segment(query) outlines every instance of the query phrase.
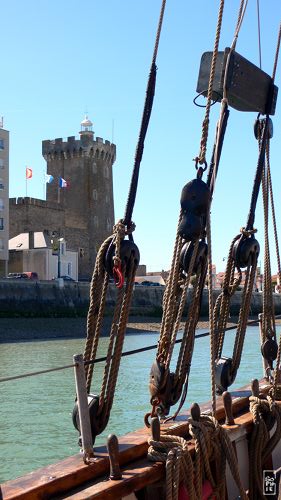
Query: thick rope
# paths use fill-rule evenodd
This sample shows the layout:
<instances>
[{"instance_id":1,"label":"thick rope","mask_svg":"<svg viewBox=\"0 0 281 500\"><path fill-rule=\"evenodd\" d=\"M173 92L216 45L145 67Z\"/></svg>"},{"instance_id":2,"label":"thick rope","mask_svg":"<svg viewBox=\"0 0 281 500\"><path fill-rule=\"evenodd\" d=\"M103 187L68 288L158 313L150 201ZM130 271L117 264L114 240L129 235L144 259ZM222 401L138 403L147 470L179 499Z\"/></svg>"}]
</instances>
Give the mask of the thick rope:
<instances>
[{"instance_id":1,"label":"thick rope","mask_svg":"<svg viewBox=\"0 0 281 500\"><path fill-rule=\"evenodd\" d=\"M211 64L209 81L206 106L205 115L202 125L202 135L200 145L200 151L197 160L200 164L206 163L206 155L207 145L209 126L209 119L212 97L213 87L217 57L221 30L223 14L224 6L224 0L220 0L220 4L219 8L215 40L212 58Z\"/></svg>"},{"instance_id":2,"label":"thick rope","mask_svg":"<svg viewBox=\"0 0 281 500\"><path fill-rule=\"evenodd\" d=\"M264 276L263 299L262 331L262 337L263 343L268 338L272 338L276 339L276 332L274 314L274 305L272 293L272 281L270 257L269 240L268 228L269 224L269 219L268 215L269 207L269 194L268 177L269 155L269 140L266 151L266 170L263 175L262 183L264 214L264 242L265 246L264 253Z\"/></svg>"},{"instance_id":3,"label":"thick rope","mask_svg":"<svg viewBox=\"0 0 281 500\"><path fill-rule=\"evenodd\" d=\"M130 187L123 221L125 225L130 225L131 220L136 197L139 173L144 147L144 143L149 123L153 105L156 81L156 74L157 70L156 65L156 60L158 49L164 14L166 4L166 0L162 0L162 3L159 18L151 66L147 86L146 95L141 124L138 141L135 154L134 164Z\"/></svg>"},{"instance_id":4,"label":"thick rope","mask_svg":"<svg viewBox=\"0 0 281 500\"><path fill-rule=\"evenodd\" d=\"M264 499L263 490L263 481L262 472L266 466L266 462L277 444L280 440L281 434L281 413L280 408L269 395L265 398L252 396L249 398L250 402L250 410L253 416L253 420L254 428L251 435L249 454L249 496L250 500L255 500ZM273 423L277 424L271 438L269 432L268 425L273 426Z\"/></svg>"},{"instance_id":5,"label":"thick rope","mask_svg":"<svg viewBox=\"0 0 281 500\"><path fill-rule=\"evenodd\" d=\"M148 459L152 461L158 461L166 463L166 500L177 500L178 496L179 484L182 482L187 489L190 500L197 500L202 498L202 488L203 482L206 478L212 486L212 496L220 499L225 498L225 480L226 462L228 462L232 475L238 487L241 499L245 500L248 498L245 492L240 478L237 460L233 447L225 429L221 427L215 418L203 415L198 420L189 419L189 432L195 443L195 456L193 461L188 450L188 442L183 438L177 436L165 435L160 435L160 441L156 441L149 439ZM214 474L211 462L215 469Z\"/></svg>"},{"instance_id":6,"label":"thick rope","mask_svg":"<svg viewBox=\"0 0 281 500\"><path fill-rule=\"evenodd\" d=\"M203 469L214 490L214 494L219 498L224 498L225 484L225 473L226 461L228 462L233 478L237 485L241 499L245 500L248 498L241 482L237 460L232 444L225 429L221 426L215 418L205 415L201 415L200 421L189 419L189 431L191 435L195 440L195 462L200 464L199 469ZM216 481L210 468L210 456L217 463L218 477ZM197 477L197 471L198 467L196 467L196 483L200 483L200 477ZM200 494L197 498L201 498ZM202 477L201 482L202 485Z\"/></svg>"},{"instance_id":7,"label":"thick rope","mask_svg":"<svg viewBox=\"0 0 281 500\"><path fill-rule=\"evenodd\" d=\"M214 310L213 295L212 268L212 251L211 228L211 222L210 218L211 216L209 211L207 218L206 231L207 235L208 249L208 286L209 308L209 320L210 342L210 363L211 385L212 409L212 416L215 417L216 415L216 396L215 373L215 344L216 342L215 333Z\"/></svg>"},{"instance_id":8,"label":"thick rope","mask_svg":"<svg viewBox=\"0 0 281 500\"><path fill-rule=\"evenodd\" d=\"M237 279L234 275L235 267L234 261L232 256L233 252L233 248L236 242L241 238L241 234L235 237L232 241L230 246L224 278L221 294L217 298L214 309L214 318L216 338L216 346L215 357L217 358L221 357L222 353L224 338L228 320L229 316L230 306L230 299L239 286L242 278L241 270Z\"/></svg>"},{"instance_id":9,"label":"thick rope","mask_svg":"<svg viewBox=\"0 0 281 500\"><path fill-rule=\"evenodd\" d=\"M153 439L149 439L148 459L152 461L158 461L166 463L166 500L178 500L178 495L179 483L183 482L187 488L190 500L196 500L199 498L196 493L193 480L193 463L188 450L188 442L183 438L177 436L165 435L160 435L160 441L154 441Z\"/></svg>"},{"instance_id":10,"label":"thick rope","mask_svg":"<svg viewBox=\"0 0 281 500\"><path fill-rule=\"evenodd\" d=\"M272 75L273 82L274 82L276 74L278 61L280 49L281 37L281 24L280 22L279 29L277 43L276 51L275 56Z\"/></svg>"}]
</instances>

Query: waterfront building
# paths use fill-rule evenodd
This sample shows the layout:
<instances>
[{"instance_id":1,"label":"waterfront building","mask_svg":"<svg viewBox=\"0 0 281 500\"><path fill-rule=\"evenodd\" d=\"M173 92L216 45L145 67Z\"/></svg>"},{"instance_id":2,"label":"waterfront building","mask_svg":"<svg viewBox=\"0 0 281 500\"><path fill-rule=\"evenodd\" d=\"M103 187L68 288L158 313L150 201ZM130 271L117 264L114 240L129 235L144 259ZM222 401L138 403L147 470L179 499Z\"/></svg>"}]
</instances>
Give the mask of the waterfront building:
<instances>
[{"instance_id":1,"label":"waterfront building","mask_svg":"<svg viewBox=\"0 0 281 500\"><path fill-rule=\"evenodd\" d=\"M60 138L42 141L42 153L47 163L47 175L53 177L53 182L47 184L46 201L27 197L10 199L10 238L24 233L45 231L50 235L54 232L65 239L68 249L78 253L78 279L89 279L92 274L98 248L107 236L111 234L114 222L114 211L112 167L116 157L116 146L108 141L98 137L94 138L93 123L86 117L81 123L81 128L78 139L74 135L64 140Z\"/></svg>"},{"instance_id":2,"label":"waterfront building","mask_svg":"<svg viewBox=\"0 0 281 500\"><path fill-rule=\"evenodd\" d=\"M55 278L63 276L78 281L78 253L74 251L70 251L67 247L63 239L60 241L48 232L31 232L27 233L22 233L9 240L9 273L22 273L31 272L36 273L39 280L51 280Z\"/></svg>"},{"instance_id":3,"label":"waterfront building","mask_svg":"<svg viewBox=\"0 0 281 500\"><path fill-rule=\"evenodd\" d=\"M8 271L8 267L9 251L8 247L9 243L9 132L3 128L3 117L0 122L0 276L6 276Z\"/></svg>"}]
</instances>

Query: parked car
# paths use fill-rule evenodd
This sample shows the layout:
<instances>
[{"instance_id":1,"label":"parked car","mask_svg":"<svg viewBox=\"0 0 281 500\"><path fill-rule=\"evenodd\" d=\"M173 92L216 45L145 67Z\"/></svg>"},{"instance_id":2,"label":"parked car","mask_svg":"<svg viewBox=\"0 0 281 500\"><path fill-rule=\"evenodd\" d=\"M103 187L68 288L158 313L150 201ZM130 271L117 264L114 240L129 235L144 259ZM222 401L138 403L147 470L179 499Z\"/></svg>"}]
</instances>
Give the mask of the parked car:
<instances>
[{"instance_id":1,"label":"parked car","mask_svg":"<svg viewBox=\"0 0 281 500\"><path fill-rule=\"evenodd\" d=\"M74 282L76 281L71 277L67 275L64 275L59 277L61 278L65 281L69 281Z\"/></svg>"},{"instance_id":2,"label":"parked car","mask_svg":"<svg viewBox=\"0 0 281 500\"><path fill-rule=\"evenodd\" d=\"M149 281L147 280L145 280L143 281L139 284L146 286L157 286L159 287L164 285L159 284L161 283Z\"/></svg>"},{"instance_id":3,"label":"parked car","mask_svg":"<svg viewBox=\"0 0 281 500\"><path fill-rule=\"evenodd\" d=\"M26 275L27 278L33 280L38 280L38 276L37 272L32 272L29 271L21 273L25 275Z\"/></svg>"},{"instance_id":4,"label":"parked car","mask_svg":"<svg viewBox=\"0 0 281 500\"><path fill-rule=\"evenodd\" d=\"M28 279L28 275L27 277L26 273L8 273L8 274L7 278L10 279Z\"/></svg>"}]
</instances>

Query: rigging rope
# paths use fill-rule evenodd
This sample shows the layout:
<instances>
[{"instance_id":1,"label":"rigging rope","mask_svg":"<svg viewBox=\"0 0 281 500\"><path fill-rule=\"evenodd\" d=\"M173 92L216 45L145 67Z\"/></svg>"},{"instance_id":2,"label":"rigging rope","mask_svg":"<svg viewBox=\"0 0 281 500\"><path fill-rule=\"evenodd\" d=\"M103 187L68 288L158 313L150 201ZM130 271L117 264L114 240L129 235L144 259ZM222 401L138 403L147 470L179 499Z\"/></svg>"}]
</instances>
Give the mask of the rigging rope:
<instances>
[{"instance_id":1,"label":"rigging rope","mask_svg":"<svg viewBox=\"0 0 281 500\"><path fill-rule=\"evenodd\" d=\"M0 378L0 384L8 381L17 380L25 378L53 372L60 371L65 369L74 368L76 365L72 363L58 367L50 368L44 370L40 370L35 372L29 372L9 377L4 377ZM153 350L158 348L158 344L148 346L123 352L121 357L126 357L131 355ZM84 362L84 366L91 364L95 364L106 361L107 357L106 356L102 357L96 358ZM205 337L210 335L210 332L207 332L195 335L195 339ZM260 319L248 321L247 325L252 326L260 323ZM225 331L231 331L237 328L234 326L230 326L225 329ZM181 343L183 339L176 339L175 344ZM281 318L281 315L276 315L275 319Z\"/></svg>"},{"instance_id":2,"label":"rigging rope","mask_svg":"<svg viewBox=\"0 0 281 500\"><path fill-rule=\"evenodd\" d=\"M253 416L253 429L250 440L249 451L249 496L250 500L264 499L263 480L263 470L266 469L268 459L279 441L281 433L281 410L270 395L265 396L257 394L250 396L250 410Z\"/></svg>"},{"instance_id":3,"label":"rigging rope","mask_svg":"<svg viewBox=\"0 0 281 500\"><path fill-rule=\"evenodd\" d=\"M239 474L237 459L231 442L226 431L213 416L201 415L199 406L195 403L191 410L191 418L188 419L188 432L194 440L195 450L195 455L193 461L190 455L188 448L188 441L181 437L164 434L158 436L157 439L152 438L148 440L149 447L148 452L148 459L152 461L158 461L166 463L166 500L178 500L179 484L184 484L189 496L190 500L197 500L202 498L202 486L207 480L210 486L209 498L225 498L225 480L226 462L228 462L233 478L237 485L241 499L246 500L248 498L244 490Z\"/></svg>"},{"instance_id":4,"label":"rigging rope","mask_svg":"<svg viewBox=\"0 0 281 500\"><path fill-rule=\"evenodd\" d=\"M200 149L198 157L195 160L201 165L206 163L206 155L208 135L209 125L209 119L211 104L213 87L218 50L219 43L221 30L223 13L224 5L224 0L220 0L220 4L219 8L215 40L211 65L209 81L207 97L207 101L205 113L205 117L202 124L202 135L200 145Z\"/></svg>"},{"instance_id":5,"label":"rigging rope","mask_svg":"<svg viewBox=\"0 0 281 500\"><path fill-rule=\"evenodd\" d=\"M276 335L275 331L274 314L271 284L271 277L268 234L268 199L270 191L269 144L271 129L269 116L262 120L258 119L256 128L259 142L259 156L252 193L249 213L246 226L241 231L243 236L236 236L232 242L229 253L222 294L217 299L214 310L217 340L216 351L216 381L219 392L227 389L234 381L240 363L250 305L250 300L256 272L259 249L259 245L253 236L256 231L254 228L255 212L261 182L263 187L265 231L265 281L263 305L264 312L262 321L263 341L262 351L272 368L272 360L276 358L276 352L277 348L275 339ZM229 314L230 300L240 284L242 277L241 268L247 267L236 337L231 358L222 358L222 351L224 339L224 332ZM281 24L280 26L274 64L272 84L275 76L280 44ZM238 277L235 277L235 269L237 269Z\"/></svg>"},{"instance_id":6,"label":"rigging rope","mask_svg":"<svg viewBox=\"0 0 281 500\"><path fill-rule=\"evenodd\" d=\"M260 7L259 0L257 0L257 13L258 31L258 38L259 56L259 64L260 70L262 67L262 62L261 45L261 41L260 24Z\"/></svg>"},{"instance_id":7,"label":"rigging rope","mask_svg":"<svg viewBox=\"0 0 281 500\"><path fill-rule=\"evenodd\" d=\"M139 263L139 251L133 240L132 234L135 228L132 217L136 195L140 165L144 148L144 144L152 109L156 79L156 60L166 1L162 0L161 7L146 94L138 142L136 149L134 165L124 218L113 227L113 234L102 243L97 255L90 287L90 304L87 319L87 335L84 353L84 362L97 358L96 357L104 317L109 278L113 276L118 291L111 324L108 347L101 388L99 396L90 395L90 391L95 364L85 363L86 384L88 393L90 397L89 408L93 443L96 435L103 431L107 424L114 397L121 357L136 271ZM80 433L80 424L77 403L73 412L73 423Z\"/></svg>"},{"instance_id":8,"label":"rigging rope","mask_svg":"<svg viewBox=\"0 0 281 500\"><path fill-rule=\"evenodd\" d=\"M124 217L122 222L126 225L130 225L132 216L133 208L135 203L137 187L139 175L140 165L142 158L146 134L150 118L153 103L156 81L156 74L157 70L156 63L156 59L158 51L159 43L163 20L164 13L166 4L166 0L162 0L160 15L158 25L150 72L147 86L145 103L143 113L138 141L136 149L133 171Z\"/></svg>"},{"instance_id":9,"label":"rigging rope","mask_svg":"<svg viewBox=\"0 0 281 500\"><path fill-rule=\"evenodd\" d=\"M152 410L152 417L156 412L163 417L167 415L171 406L178 401L183 390L182 398L178 409L172 418L176 417L184 402L187 391L189 374L194 344L194 333L198 319L203 287L208 267L210 274L211 264L207 262L208 247L205 241L207 230L209 235L209 241L211 245L211 234L210 229L205 229L213 193L229 111L226 97L222 101L221 110L217 128L216 137L206 185L201 179L203 172L207 169L206 156L206 147L208 135L209 116L213 85L223 13L224 1L220 0L217 27L211 65L206 110L202 126L202 133L199 155L196 159L197 179L189 183L183 188L181 200L181 207L170 273L163 301L163 313L157 355L150 374L150 387ZM192 295L186 317L183 339L175 371L171 374L169 369L178 328L183 315L189 284L193 274L193 284ZM236 28L231 50L234 50L247 6L247 1L241 0ZM212 318L209 330L214 330L214 322ZM215 412L215 396L213 387L213 409ZM211 346L211 357L215 351L214 342ZM226 96L226 78L224 84L224 96ZM210 298L210 307L212 310L212 298ZM203 193L205 197L203 202Z\"/></svg>"}]
</instances>

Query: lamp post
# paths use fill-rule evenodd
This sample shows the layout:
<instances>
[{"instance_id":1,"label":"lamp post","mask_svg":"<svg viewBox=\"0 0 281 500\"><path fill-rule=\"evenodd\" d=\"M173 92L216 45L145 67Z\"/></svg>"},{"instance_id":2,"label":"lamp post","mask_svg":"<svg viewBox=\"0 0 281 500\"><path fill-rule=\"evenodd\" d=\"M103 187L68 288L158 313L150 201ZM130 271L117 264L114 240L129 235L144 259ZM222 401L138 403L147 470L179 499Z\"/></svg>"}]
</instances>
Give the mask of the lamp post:
<instances>
[{"instance_id":1,"label":"lamp post","mask_svg":"<svg viewBox=\"0 0 281 500\"><path fill-rule=\"evenodd\" d=\"M52 244L52 253L53 255L57 255L58 259L57 272L57 278L61 278L61 255L64 254L64 250L62 253L62 246L64 242L65 241L63 237L59 237L59 232L54 230L51 234L52 238L51 242Z\"/></svg>"}]
</instances>

